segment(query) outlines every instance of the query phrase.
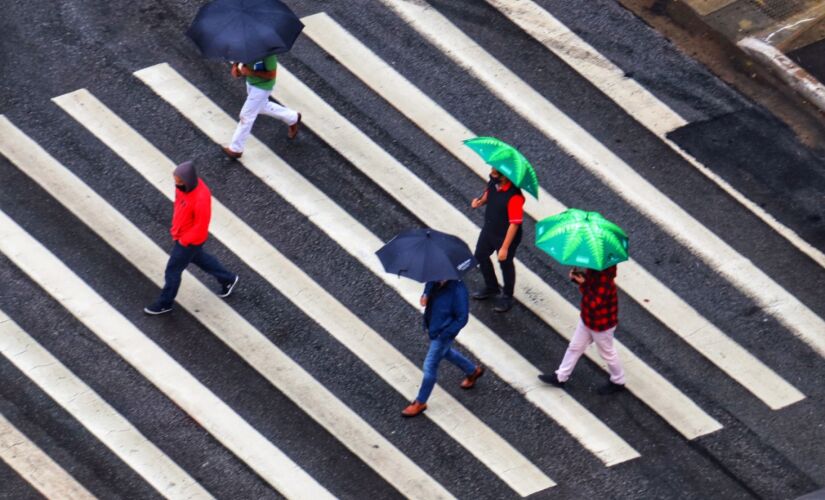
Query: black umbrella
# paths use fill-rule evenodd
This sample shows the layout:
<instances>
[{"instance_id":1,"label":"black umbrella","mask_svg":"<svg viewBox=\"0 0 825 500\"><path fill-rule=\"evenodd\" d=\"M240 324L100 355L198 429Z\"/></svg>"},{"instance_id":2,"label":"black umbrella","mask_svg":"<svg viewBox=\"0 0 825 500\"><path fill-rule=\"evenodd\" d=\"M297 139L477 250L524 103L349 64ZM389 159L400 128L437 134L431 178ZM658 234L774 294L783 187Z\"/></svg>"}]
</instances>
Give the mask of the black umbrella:
<instances>
[{"instance_id":1,"label":"black umbrella","mask_svg":"<svg viewBox=\"0 0 825 500\"><path fill-rule=\"evenodd\" d=\"M281 0L214 0L200 9L187 33L206 57L249 63L262 59L268 55L288 52L305 25Z\"/></svg>"},{"instance_id":2,"label":"black umbrella","mask_svg":"<svg viewBox=\"0 0 825 500\"><path fill-rule=\"evenodd\" d=\"M458 279L468 270L475 267L477 263L467 244L455 236L430 229L424 228L406 231L398 235L380 249L376 253L387 272L422 282Z\"/></svg>"}]
</instances>

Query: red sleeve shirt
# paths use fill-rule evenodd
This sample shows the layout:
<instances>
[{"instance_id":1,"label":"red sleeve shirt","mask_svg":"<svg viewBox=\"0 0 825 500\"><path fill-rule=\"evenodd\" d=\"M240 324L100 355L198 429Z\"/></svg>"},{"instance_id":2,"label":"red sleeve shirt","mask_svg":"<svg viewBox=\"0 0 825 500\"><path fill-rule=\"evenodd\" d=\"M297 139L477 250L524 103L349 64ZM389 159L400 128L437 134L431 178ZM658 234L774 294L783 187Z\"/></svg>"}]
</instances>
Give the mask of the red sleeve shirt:
<instances>
[{"instance_id":1,"label":"red sleeve shirt","mask_svg":"<svg viewBox=\"0 0 825 500\"><path fill-rule=\"evenodd\" d=\"M618 304L617 289L615 283L616 265L601 271L587 270L585 276L585 282L579 287L582 294L581 307L581 318L586 327L594 331L599 332L615 327L618 323Z\"/></svg>"},{"instance_id":2,"label":"red sleeve shirt","mask_svg":"<svg viewBox=\"0 0 825 500\"><path fill-rule=\"evenodd\" d=\"M523 206L525 202L524 195L518 194L512 197L508 202L508 216L510 224L521 224L523 221Z\"/></svg>"},{"instance_id":3,"label":"red sleeve shirt","mask_svg":"<svg viewBox=\"0 0 825 500\"><path fill-rule=\"evenodd\" d=\"M205 183L200 178L195 189L187 193L177 190L175 199L172 226L170 231L172 238L184 246L203 244L208 237L208 229L211 216L211 194Z\"/></svg>"}]
</instances>

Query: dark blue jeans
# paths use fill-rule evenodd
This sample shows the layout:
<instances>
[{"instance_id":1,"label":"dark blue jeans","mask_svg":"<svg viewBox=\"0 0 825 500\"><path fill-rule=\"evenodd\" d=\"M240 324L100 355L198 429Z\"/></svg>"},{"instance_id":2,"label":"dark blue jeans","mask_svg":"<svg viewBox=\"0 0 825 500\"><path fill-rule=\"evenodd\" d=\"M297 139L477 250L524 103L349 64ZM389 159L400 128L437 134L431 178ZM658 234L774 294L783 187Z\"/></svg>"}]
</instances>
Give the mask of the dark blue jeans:
<instances>
[{"instance_id":1,"label":"dark blue jeans","mask_svg":"<svg viewBox=\"0 0 825 500\"><path fill-rule=\"evenodd\" d=\"M203 250L203 245L191 245L187 247L182 246L176 241L171 253L165 272L165 284L158 300L159 305L163 307L171 307L180 287L182 273L190 263L193 263L209 274L215 277L221 285L231 284L235 279L236 275L226 270L216 258Z\"/></svg>"},{"instance_id":2,"label":"dark blue jeans","mask_svg":"<svg viewBox=\"0 0 825 500\"><path fill-rule=\"evenodd\" d=\"M423 381L416 400L422 403L427 401L437 381L437 371L440 360L445 359L460 368L467 375L472 374L476 368L474 364L456 350L451 348L454 338L445 339L437 338L430 340L429 349L423 365Z\"/></svg>"}]
</instances>

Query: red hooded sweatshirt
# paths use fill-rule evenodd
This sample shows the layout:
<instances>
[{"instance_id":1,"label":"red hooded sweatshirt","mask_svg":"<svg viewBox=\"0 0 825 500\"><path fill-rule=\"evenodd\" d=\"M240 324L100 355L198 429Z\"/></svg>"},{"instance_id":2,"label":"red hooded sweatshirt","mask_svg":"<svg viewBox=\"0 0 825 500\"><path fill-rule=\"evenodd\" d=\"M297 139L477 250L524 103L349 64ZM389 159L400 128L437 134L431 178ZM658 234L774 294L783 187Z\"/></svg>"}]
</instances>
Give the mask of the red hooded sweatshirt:
<instances>
[{"instance_id":1,"label":"red hooded sweatshirt","mask_svg":"<svg viewBox=\"0 0 825 500\"><path fill-rule=\"evenodd\" d=\"M190 175L180 175L184 180L189 191L184 192L180 189L176 189L173 218L170 232L173 239L179 242L182 246L199 245L204 243L208 237L208 230L211 217L211 193L205 182L194 175L194 168Z\"/></svg>"}]
</instances>

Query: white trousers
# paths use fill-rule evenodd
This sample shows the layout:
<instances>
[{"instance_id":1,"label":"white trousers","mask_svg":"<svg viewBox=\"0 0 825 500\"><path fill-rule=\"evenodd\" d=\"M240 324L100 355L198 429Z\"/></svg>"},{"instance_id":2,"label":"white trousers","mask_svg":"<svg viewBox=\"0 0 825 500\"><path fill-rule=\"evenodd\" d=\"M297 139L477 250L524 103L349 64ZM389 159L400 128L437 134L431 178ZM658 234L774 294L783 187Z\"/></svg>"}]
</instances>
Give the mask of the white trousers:
<instances>
[{"instance_id":1,"label":"white trousers","mask_svg":"<svg viewBox=\"0 0 825 500\"><path fill-rule=\"evenodd\" d=\"M258 115L262 114L276 118L288 125L292 125L296 123L298 119L298 112L268 100L270 92L247 83L247 98L240 112L239 118L239 122L229 147L232 151L239 152L243 152L245 143L251 133L253 125Z\"/></svg>"},{"instance_id":2,"label":"white trousers","mask_svg":"<svg viewBox=\"0 0 825 500\"><path fill-rule=\"evenodd\" d=\"M607 364L611 375L610 380L616 384L625 384L625 376L623 368L614 345L613 338L616 327L600 332L593 331L584 324L581 318L572 337L563 359L556 373L559 381L564 382L568 380L580 357L591 344L595 342L598 352Z\"/></svg>"}]
</instances>

